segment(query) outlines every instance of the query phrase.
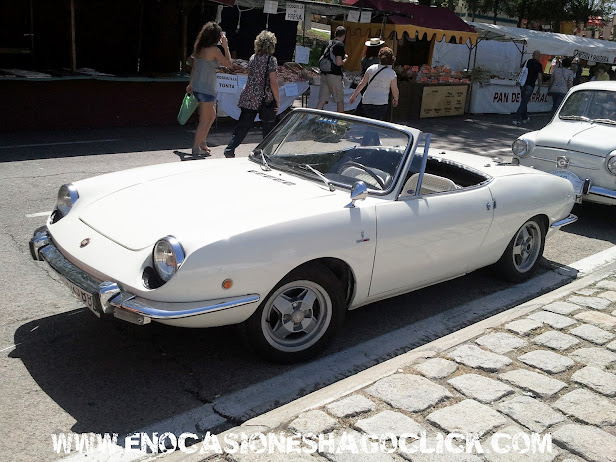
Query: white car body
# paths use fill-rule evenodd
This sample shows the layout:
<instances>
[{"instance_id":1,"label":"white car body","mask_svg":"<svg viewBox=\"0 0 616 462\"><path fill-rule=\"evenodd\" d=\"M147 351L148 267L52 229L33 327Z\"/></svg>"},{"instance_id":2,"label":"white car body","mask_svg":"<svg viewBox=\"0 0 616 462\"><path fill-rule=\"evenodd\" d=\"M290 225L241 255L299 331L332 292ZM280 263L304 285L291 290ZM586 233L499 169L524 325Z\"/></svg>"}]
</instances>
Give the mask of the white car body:
<instances>
[{"instance_id":1,"label":"white car body","mask_svg":"<svg viewBox=\"0 0 616 462\"><path fill-rule=\"evenodd\" d=\"M276 169L263 171L257 157L174 163L139 168L96 177L73 183L79 196L68 213L57 221L52 214L44 230L38 230L30 243L34 258L47 260L89 306L82 277L106 284L94 295L103 305L90 307L99 315L106 313L141 325L153 321L177 326L202 328L246 322L287 275L308 262L321 262L341 277L346 310L443 281L498 262L519 229L532 217L539 217L547 236L576 219L570 212L576 198L569 181L529 168L496 163L484 157L456 152L437 153L430 150L428 163L462 169L483 179L480 184L434 194L402 193L403 183L413 159L421 161L428 153L429 140L420 150L421 131L379 122L389 130L401 130L413 139L408 146L399 148L404 154L388 190L370 191L348 208L350 186L329 190L321 179ZM152 265L153 247L159 239L171 235L180 243L186 259L165 284L153 289L144 285L144 270ZM330 114L317 111L294 111L304 117ZM347 124L367 119L346 116L339 118ZM225 281L232 281L231 288L224 288Z\"/></svg>"},{"instance_id":2,"label":"white car body","mask_svg":"<svg viewBox=\"0 0 616 462\"><path fill-rule=\"evenodd\" d=\"M569 91L560 107L550 123L540 130L524 134L516 142L521 141L527 145L527 149L521 144L515 145L514 154L521 164L560 176L571 181L578 196L578 202L587 201L616 206L616 126L616 82L610 81L584 83L574 87ZM591 96L601 94L606 104L597 104L598 99ZM575 104L577 117L572 119L573 112L570 108ZM613 173L608 168L608 162L611 162Z\"/></svg>"}]
</instances>

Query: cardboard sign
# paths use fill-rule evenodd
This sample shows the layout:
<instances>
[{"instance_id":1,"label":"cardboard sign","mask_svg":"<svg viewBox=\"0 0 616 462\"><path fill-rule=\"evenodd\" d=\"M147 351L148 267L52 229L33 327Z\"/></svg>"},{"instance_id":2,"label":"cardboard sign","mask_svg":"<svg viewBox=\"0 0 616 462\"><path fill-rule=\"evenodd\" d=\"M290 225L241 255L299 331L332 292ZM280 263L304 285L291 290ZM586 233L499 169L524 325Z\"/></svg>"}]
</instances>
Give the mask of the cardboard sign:
<instances>
[{"instance_id":1,"label":"cardboard sign","mask_svg":"<svg viewBox=\"0 0 616 462\"><path fill-rule=\"evenodd\" d=\"M297 96L299 95L298 86L296 83L286 83L284 89L285 87L285 94L288 96Z\"/></svg>"},{"instance_id":2,"label":"cardboard sign","mask_svg":"<svg viewBox=\"0 0 616 462\"><path fill-rule=\"evenodd\" d=\"M428 86L424 87L420 112L420 118L437 117L455 115L463 115L464 111L468 88L468 85L459 85L457 86Z\"/></svg>"},{"instance_id":3,"label":"cardboard sign","mask_svg":"<svg viewBox=\"0 0 616 462\"><path fill-rule=\"evenodd\" d=\"M297 45L295 49L295 62L298 63L306 64L309 62L310 48Z\"/></svg>"},{"instance_id":4,"label":"cardboard sign","mask_svg":"<svg viewBox=\"0 0 616 462\"><path fill-rule=\"evenodd\" d=\"M237 93L238 80L236 75L226 74L217 74L217 78L218 90L219 93Z\"/></svg>"},{"instance_id":5,"label":"cardboard sign","mask_svg":"<svg viewBox=\"0 0 616 462\"><path fill-rule=\"evenodd\" d=\"M362 11L361 13L360 22L363 23L370 23L371 21L371 12L369 11Z\"/></svg>"},{"instance_id":6,"label":"cardboard sign","mask_svg":"<svg viewBox=\"0 0 616 462\"><path fill-rule=\"evenodd\" d=\"M277 14L278 6L278 1L276 0L265 0L263 12L267 14Z\"/></svg>"},{"instance_id":7,"label":"cardboard sign","mask_svg":"<svg viewBox=\"0 0 616 462\"><path fill-rule=\"evenodd\" d=\"M291 3L287 3L286 8L286 14L285 19L291 21L303 21L304 17L304 5L302 4Z\"/></svg>"},{"instance_id":8,"label":"cardboard sign","mask_svg":"<svg viewBox=\"0 0 616 462\"><path fill-rule=\"evenodd\" d=\"M237 75L237 90L238 92L242 90L245 86L247 82L248 78L246 75Z\"/></svg>"},{"instance_id":9,"label":"cardboard sign","mask_svg":"<svg viewBox=\"0 0 616 462\"><path fill-rule=\"evenodd\" d=\"M348 22L359 23L360 17L360 11L358 10L352 10L348 12L347 19Z\"/></svg>"}]
</instances>

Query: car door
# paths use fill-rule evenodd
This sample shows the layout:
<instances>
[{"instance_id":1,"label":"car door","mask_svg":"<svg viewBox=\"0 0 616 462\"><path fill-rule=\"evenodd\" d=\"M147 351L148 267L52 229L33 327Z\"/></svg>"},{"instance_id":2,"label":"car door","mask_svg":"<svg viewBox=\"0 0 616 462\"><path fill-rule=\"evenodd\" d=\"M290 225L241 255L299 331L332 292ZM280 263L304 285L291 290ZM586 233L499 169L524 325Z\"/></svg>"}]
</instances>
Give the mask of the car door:
<instances>
[{"instance_id":1,"label":"car door","mask_svg":"<svg viewBox=\"0 0 616 462\"><path fill-rule=\"evenodd\" d=\"M488 187L484 185L479 187L426 195L413 196L395 201L386 201L376 206L377 226L377 243L372 280L369 293L371 297L393 292L402 292L434 283L460 275L477 268L472 262L479 260L479 250L493 219L493 199Z\"/></svg>"}]
</instances>

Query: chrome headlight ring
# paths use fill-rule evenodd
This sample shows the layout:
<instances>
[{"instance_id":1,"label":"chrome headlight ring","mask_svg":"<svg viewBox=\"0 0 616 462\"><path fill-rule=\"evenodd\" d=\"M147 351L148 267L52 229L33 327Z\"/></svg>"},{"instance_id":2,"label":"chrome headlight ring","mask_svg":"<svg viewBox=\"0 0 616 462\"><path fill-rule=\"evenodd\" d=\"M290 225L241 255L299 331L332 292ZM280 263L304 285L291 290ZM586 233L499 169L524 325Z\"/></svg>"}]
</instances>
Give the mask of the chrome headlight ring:
<instances>
[{"instance_id":1,"label":"chrome headlight ring","mask_svg":"<svg viewBox=\"0 0 616 462\"><path fill-rule=\"evenodd\" d=\"M185 259L185 253L179 241L173 236L166 236L155 243L152 255L154 268L161 279L165 282L169 281L172 277L182 265Z\"/></svg>"},{"instance_id":2,"label":"chrome headlight ring","mask_svg":"<svg viewBox=\"0 0 616 462\"><path fill-rule=\"evenodd\" d=\"M57 199L56 208L62 217L66 216L70 211L78 199L79 195L76 187L72 184L64 184L59 188Z\"/></svg>"},{"instance_id":3,"label":"chrome headlight ring","mask_svg":"<svg viewBox=\"0 0 616 462\"><path fill-rule=\"evenodd\" d=\"M513 154L518 157L522 158L526 156L530 151L530 145L528 141L522 138L518 138L513 142L512 147Z\"/></svg>"},{"instance_id":4,"label":"chrome headlight ring","mask_svg":"<svg viewBox=\"0 0 616 462\"><path fill-rule=\"evenodd\" d=\"M607 157L606 162L606 167L609 173L613 175L616 175L616 151L614 151Z\"/></svg>"}]
</instances>

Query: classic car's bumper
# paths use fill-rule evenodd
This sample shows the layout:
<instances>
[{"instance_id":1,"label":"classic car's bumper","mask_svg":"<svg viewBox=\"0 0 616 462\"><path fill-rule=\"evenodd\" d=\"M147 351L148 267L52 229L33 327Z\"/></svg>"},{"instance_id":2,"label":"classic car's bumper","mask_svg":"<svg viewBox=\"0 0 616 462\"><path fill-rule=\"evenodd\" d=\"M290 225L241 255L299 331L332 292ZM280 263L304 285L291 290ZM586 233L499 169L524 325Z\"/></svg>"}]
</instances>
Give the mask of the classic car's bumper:
<instances>
[{"instance_id":1,"label":"classic car's bumper","mask_svg":"<svg viewBox=\"0 0 616 462\"><path fill-rule=\"evenodd\" d=\"M584 200L601 203L605 204L616 205L616 191L609 189L601 187L591 185L589 189L588 194L583 195L582 198Z\"/></svg>"},{"instance_id":2,"label":"classic car's bumper","mask_svg":"<svg viewBox=\"0 0 616 462\"><path fill-rule=\"evenodd\" d=\"M148 300L131 294L120 289L117 283L110 281L99 281L71 263L62 254L54 244L46 227L41 227L36 230L29 244L32 258L39 261L45 261L55 270L62 280L71 290L73 294L83 301L86 306L98 316L105 315L111 315L129 322L142 325L150 322L154 319L159 321L176 320L224 310L231 308L256 302L260 299L259 295L255 294L206 301L173 303Z\"/></svg>"},{"instance_id":3,"label":"classic car's bumper","mask_svg":"<svg viewBox=\"0 0 616 462\"><path fill-rule=\"evenodd\" d=\"M563 226L565 226L573 223L577 221L578 217L577 216L573 214L569 214L566 218L559 220L553 223L550 227L550 228L555 229L559 229Z\"/></svg>"}]
</instances>

